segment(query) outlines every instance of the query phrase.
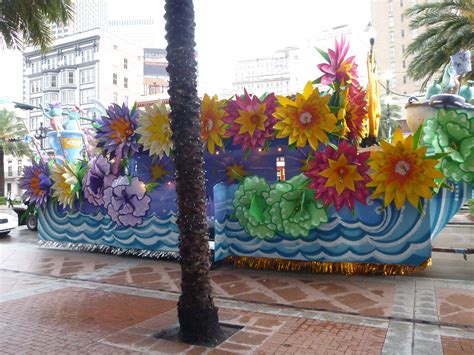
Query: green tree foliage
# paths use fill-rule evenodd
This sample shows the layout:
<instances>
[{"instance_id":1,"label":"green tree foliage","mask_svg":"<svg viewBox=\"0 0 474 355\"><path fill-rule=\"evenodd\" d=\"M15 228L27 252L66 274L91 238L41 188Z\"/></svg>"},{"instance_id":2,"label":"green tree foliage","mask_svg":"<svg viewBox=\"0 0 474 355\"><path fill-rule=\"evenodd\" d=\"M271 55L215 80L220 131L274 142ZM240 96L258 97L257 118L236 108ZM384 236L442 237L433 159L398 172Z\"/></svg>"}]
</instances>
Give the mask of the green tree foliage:
<instances>
[{"instance_id":1,"label":"green tree foliage","mask_svg":"<svg viewBox=\"0 0 474 355\"><path fill-rule=\"evenodd\" d=\"M401 128L400 122L401 116L401 107L397 104L392 104L388 105L384 103L384 96L381 99L381 113L379 130L378 135L378 140L386 140L390 138L393 134L396 128Z\"/></svg>"},{"instance_id":2,"label":"green tree foliage","mask_svg":"<svg viewBox=\"0 0 474 355\"><path fill-rule=\"evenodd\" d=\"M27 133L24 126L16 116L14 112L12 112L4 109L0 111L0 196L4 196L4 187L5 183L4 178L4 155L23 156L27 156L31 155L31 151L26 143L22 139ZM17 138L21 139L13 141Z\"/></svg>"},{"instance_id":3,"label":"green tree foliage","mask_svg":"<svg viewBox=\"0 0 474 355\"><path fill-rule=\"evenodd\" d=\"M2 0L0 3L0 32L7 47L14 49L21 49L26 45L33 45L38 47L44 52L51 43L52 37L50 25L52 23L62 24L66 25L73 15L73 0Z\"/></svg>"},{"instance_id":4,"label":"green tree foliage","mask_svg":"<svg viewBox=\"0 0 474 355\"><path fill-rule=\"evenodd\" d=\"M445 67L450 61L450 56L461 50L467 50L474 47L474 0L443 0L417 4L407 10L405 14L411 18L410 23L410 28L419 30L420 34L411 42L406 51L406 56L413 56L408 67L408 72L409 76L416 80L424 79L423 87L429 81L434 74Z\"/></svg>"}]
</instances>

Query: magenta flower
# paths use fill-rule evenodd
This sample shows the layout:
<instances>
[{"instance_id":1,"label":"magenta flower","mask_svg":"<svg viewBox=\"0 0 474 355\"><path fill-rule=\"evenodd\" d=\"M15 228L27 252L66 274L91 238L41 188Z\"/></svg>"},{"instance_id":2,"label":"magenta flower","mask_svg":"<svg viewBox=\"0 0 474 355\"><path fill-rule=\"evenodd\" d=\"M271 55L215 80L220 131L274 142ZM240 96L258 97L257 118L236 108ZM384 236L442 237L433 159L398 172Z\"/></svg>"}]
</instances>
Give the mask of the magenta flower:
<instances>
[{"instance_id":1,"label":"magenta flower","mask_svg":"<svg viewBox=\"0 0 474 355\"><path fill-rule=\"evenodd\" d=\"M133 177L130 181L127 176L122 176L113 180L112 184L104 190L104 206L112 220L122 226L135 226L142 223L143 219L150 207L151 198L146 193L146 189L145 184L137 177Z\"/></svg>"},{"instance_id":2,"label":"magenta flower","mask_svg":"<svg viewBox=\"0 0 474 355\"><path fill-rule=\"evenodd\" d=\"M273 127L277 120L273 115L276 108L276 102L274 93L270 94L262 101L255 95L250 96L245 89L244 95L240 97L237 95L235 100L229 100L225 109L226 115L223 120L230 125L225 134L226 137L233 137L233 143L236 145L241 145L243 149L249 148L253 149L258 148L263 148L266 140L272 138Z\"/></svg>"},{"instance_id":3,"label":"magenta flower","mask_svg":"<svg viewBox=\"0 0 474 355\"><path fill-rule=\"evenodd\" d=\"M366 204L366 198L370 195L366 185L371 180L367 173L369 167L367 163L370 153L368 152L358 154L356 145L350 145L344 140L338 144L337 150L328 145L325 151L315 153L315 159L310 161L310 169L303 174L312 179L308 187L313 188L315 192L314 197L317 200L322 200L325 206L334 203L337 212L345 205L352 210L356 199L362 204Z\"/></svg>"},{"instance_id":4,"label":"magenta flower","mask_svg":"<svg viewBox=\"0 0 474 355\"><path fill-rule=\"evenodd\" d=\"M26 190L22 196L22 200L26 205L35 204L41 207L45 206L51 191L52 182L49 175L49 169L47 163L41 161L37 164L34 160L31 166L24 167L23 172L24 172L23 176L20 180L20 188Z\"/></svg>"},{"instance_id":5,"label":"magenta flower","mask_svg":"<svg viewBox=\"0 0 474 355\"><path fill-rule=\"evenodd\" d=\"M111 174L111 166L107 159L104 156L100 155L91 160L89 164L89 169L83 177L82 184L84 195L87 201L95 206L102 206L104 203L103 196L103 192L107 187L111 186L112 182L117 176Z\"/></svg>"},{"instance_id":6,"label":"magenta flower","mask_svg":"<svg viewBox=\"0 0 474 355\"><path fill-rule=\"evenodd\" d=\"M123 157L127 157L131 152L131 155L138 151L138 147L137 138L135 134L135 129L137 128L138 110L130 110L124 103L121 108L118 104L112 104L106 111L108 116L103 116L95 121L100 126L96 129L97 131L96 138L98 141L97 147L103 148L105 152L110 153L111 158L118 157L119 161Z\"/></svg>"},{"instance_id":7,"label":"magenta flower","mask_svg":"<svg viewBox=\"0 0 474 355\"><path fill-rule=\"evenodd\" d=\"M344 36L342 36L340 42L335 39L335 51L328 49L329 63L323 63L318 65L318 67L324 74L321 79L321 83L327 85L336 82L339 84L347 84L351 83L355 85L359 85L358 80L357 65L354 61L354 55L346 59L349 48L349 42L346 47L346 41Z\"/></svg>"}]
</instances>

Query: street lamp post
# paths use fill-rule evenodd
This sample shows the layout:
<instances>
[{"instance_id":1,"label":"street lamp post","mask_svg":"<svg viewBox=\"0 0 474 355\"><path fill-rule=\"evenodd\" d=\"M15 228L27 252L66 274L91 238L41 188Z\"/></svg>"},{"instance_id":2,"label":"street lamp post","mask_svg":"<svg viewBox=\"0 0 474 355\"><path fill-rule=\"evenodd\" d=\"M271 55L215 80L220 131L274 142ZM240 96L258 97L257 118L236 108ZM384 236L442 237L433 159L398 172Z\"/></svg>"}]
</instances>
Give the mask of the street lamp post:
<instances>
[{"instance_id":1,"label":"street lamp post","mask_svg":"<svg viewBox=\"0 0 474 355\"><path fill-rule=\"evenodd\" d=\"M390 88L390 82L392 78L392 74L390 71L386 71L383 76L385 80L386 86L386 93L385 102L387 110L387 117L386 117L388 128L388 136L387 138L391 136L391 131L392 127L391 122L391 108L392 100Z\"/></svg>"},{"instance_id":2,"label":"street lamp post","mask_svg":"<svg viewBox=\"0 0 474 355\"><path fill-rule=\"evenodd\" d=\"M36 139L40 140L40 144L41 150L44 150L44 147L43 140L48 136L44 133L46 132L46 128L43 126L43 122L40 122L40 126L37 130L37 134L35 136Z\"/></svg>"}]
</instances>

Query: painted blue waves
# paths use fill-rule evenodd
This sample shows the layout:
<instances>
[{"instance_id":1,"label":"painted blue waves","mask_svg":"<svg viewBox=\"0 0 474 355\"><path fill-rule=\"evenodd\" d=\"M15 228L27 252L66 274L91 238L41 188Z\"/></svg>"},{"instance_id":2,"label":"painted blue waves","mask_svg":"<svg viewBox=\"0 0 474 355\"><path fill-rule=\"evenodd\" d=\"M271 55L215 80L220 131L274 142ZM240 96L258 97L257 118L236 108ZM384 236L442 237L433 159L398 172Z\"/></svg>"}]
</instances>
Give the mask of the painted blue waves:
<instances>
[{"instance_id":1,"label":"painted blue waves","mask_svg":"<svg viewBox=\"0 0 474 355\"><path fill-rule=\"evenodd\" d=\"M106 215L99 211L95 213L85 213L80 211L66 212L49 202L45 210L39 213L38 235L41 240L71 243L81 243L105 245L127 249L138 249L177 252L179 232L176 223L176 214L171 211L163 218L152 215L146 217L141 225L136 227L119 227Z\"/></svg>"},{"instance_id":2,"label":"painted blue waves","mask_svg":"<svg viewBox=\"0 0 474 355\"><path fill-rule=\"evenodd\" d=\"M339 262L364 262L390 264L419 265L431 255L431 237L437 234L462 205L464 199L473 192L466 184L458 184L454 193L444 189L433 200L424 202L425 215L421 216L415 208L408 204L399 211L392 205L383 209L381 200L368 201L367 205L357 204L355 217L345 208L337 213L333 208L328 211L330 221L311 232L306 238L294 238L280 234L271 239L263 240L249 236L237 220L231 217L234 211L232 201L236 186L228 186L221 184L214 187L216 221L215 228L215 259L219 260L231 255L289 259L298 260L313 260Z\"/></svg>"}]
</instances>

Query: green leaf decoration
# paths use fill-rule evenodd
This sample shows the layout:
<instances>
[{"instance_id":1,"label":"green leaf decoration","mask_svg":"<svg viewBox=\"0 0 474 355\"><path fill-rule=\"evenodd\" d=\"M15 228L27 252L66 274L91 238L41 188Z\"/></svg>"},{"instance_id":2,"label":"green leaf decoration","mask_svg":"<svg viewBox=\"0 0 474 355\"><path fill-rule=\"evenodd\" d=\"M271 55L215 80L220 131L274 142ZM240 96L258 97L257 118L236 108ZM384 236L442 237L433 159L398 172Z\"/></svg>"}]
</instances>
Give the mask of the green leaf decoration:
<instances>
[{"instance_id":1,"label":"green leaf decoration","mask_svg":"<svg viewBox=\"0 0 474 355\"><path fill-rule=\"evenodd\" d=\"M324 59L329 63L330 63L330 59L328 54L327 52L320 49L316 47L315 48Z\"/></svg>"},{"instance_id":2,"label":"green leaf decoration","mask_svg":"<svg viewBox=\"0 0 474 355\"><path fill-rule=\"evenodd\" d=\"M146 184L146 191L147 193L151 193L154 189L156 187L160 185L159 183L153 182L151 183Z\"/></svg>"},{"instance_id":3,"label":"green leaf decoration","mask_svg":"<svg viewBox=\"0 0 474 355\"><path fill-rule=\"evenodd\" d=\"M263 178L253 176L245 179L234 194L233 204L235 209L235 215L239 222L251 236L264 239L273 237L277 231L295 238L307 236L311 230L323 223L327 222L327 212L322 203L314 199L314 191L306 187L311 180L301 173L286 182L278 182L271 187Z\"/></svg>"},{"instance_id":4,"label":"green leaf decoration","mask_svg":"<svg viewBox=\"0 0 474 355\"><path fill-rule=\"evenodd\" d=\"M417 149L420 143L422 135L424 123L420 124L414 134L413 139L413 148L416 149Z\"/></svg>"},{"instance_id":5,"label":"green leaf decoration","mask_svg":"<svg viewBox=\"0 0 474 355\"><path fill-rule=\"evenodd\" d=\"M440 156L440 168L447 178L458 182L463 181L469 183L474 181L474 117L470 116L465 112L452 109L441 109L437 111L437 115L426 120L423 130L423 141L431 146L434 150L437 156Z\"/></svg>"}]
</instances>

